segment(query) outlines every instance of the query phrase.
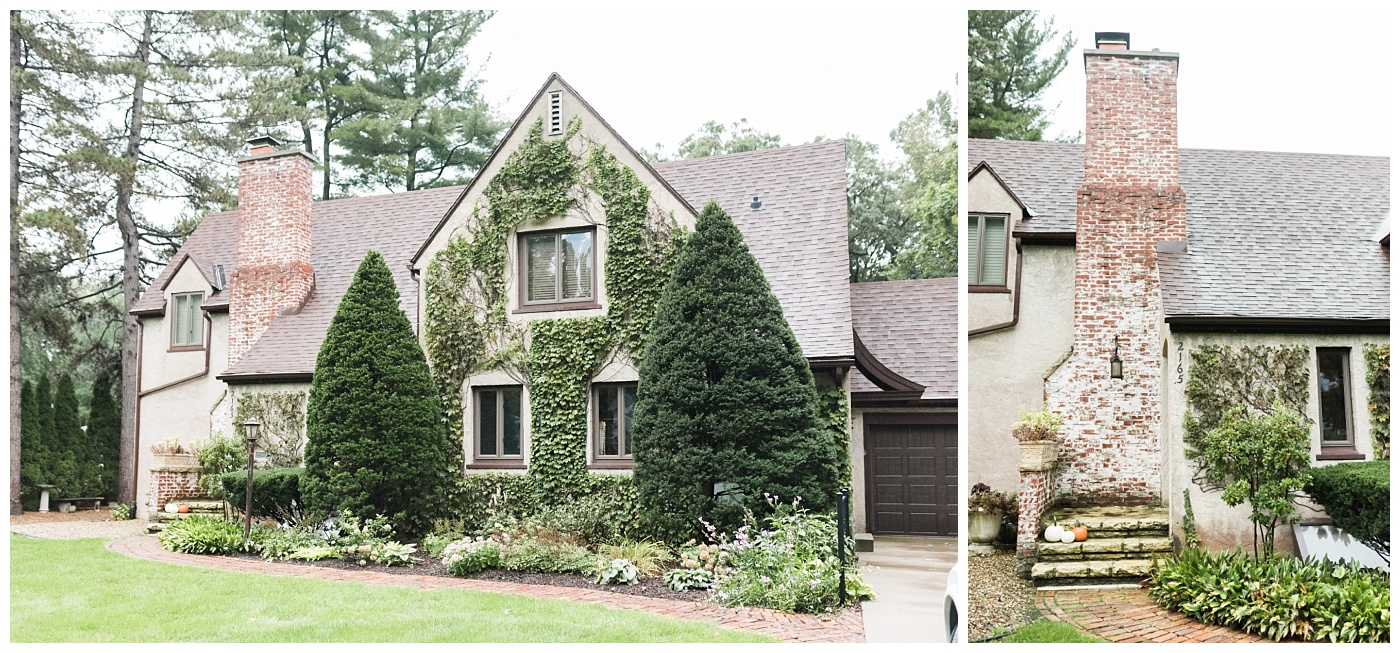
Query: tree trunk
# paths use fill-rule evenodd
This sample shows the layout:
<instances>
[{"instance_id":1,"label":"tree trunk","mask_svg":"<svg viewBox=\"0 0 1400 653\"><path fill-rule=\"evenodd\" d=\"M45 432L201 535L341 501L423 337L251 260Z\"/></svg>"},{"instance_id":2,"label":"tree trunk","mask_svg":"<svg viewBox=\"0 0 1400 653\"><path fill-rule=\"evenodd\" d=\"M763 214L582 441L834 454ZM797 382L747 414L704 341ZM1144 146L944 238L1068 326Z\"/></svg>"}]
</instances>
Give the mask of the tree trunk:
<instances>
[{"instance_id":1,"label":"tree trunk","mask_svg":"<svg viewBox=\"0 0 1400 653\"><path fill-rule=\"evenodd\" d=\"M154 11L144 11L143 33L137 47L136 58L139 65L135 72L126 150L123 156L128 163L118 176L115 213L122 237L123 255L123 276L122 287L124 303L122 349L122 426L119 480L119 494L124 502L136 503L137 471L137 408L139 399L138 320L130 311L140 297L140 234L131 209L143 130L144 92L150 56Z\"/></svg>"},{"instance_id":2,"label":"tree trunk","mask_svg":"<svg viewBox=\"0 0 1400 653\"><path fill-rule=\"evenodd\" d=\"M17 25L21 15L17 9L10 12L10 63L11 67L9 156L10 174L10 281L11 285L10 308L10 476L10 515L18 515L23 513L20 497L21 457L21 389L22 379L20 309L18 288L20 247L20 212L19 193L20 181L19 164L20 152L19 143L22 102L21 86L13 73L21 64L21 48Z\"/></svg>"}]
</instances>

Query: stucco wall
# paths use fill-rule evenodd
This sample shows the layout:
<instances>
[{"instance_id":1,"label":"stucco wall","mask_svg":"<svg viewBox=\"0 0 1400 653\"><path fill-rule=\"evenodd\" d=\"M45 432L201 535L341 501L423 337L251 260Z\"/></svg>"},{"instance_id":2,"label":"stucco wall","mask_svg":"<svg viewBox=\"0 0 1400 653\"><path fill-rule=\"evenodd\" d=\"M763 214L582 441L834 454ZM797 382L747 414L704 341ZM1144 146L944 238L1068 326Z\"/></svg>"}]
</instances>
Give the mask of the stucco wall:
<instances>
[{"instance_id":1,"label":"stucco wall","mask_svg":"<svg viewBox=\"0 0 1400 653\"><path fill-rule=\"evenodd\" d=\"M228 317L227 313L205 313L209 323L202 332L208 357L208 374L139 398L136 488L137 517L146 519L151 467L154 460L149 446L168 437L176 437L184 444L210 436L212 414L224 395L225 385L214 377L227 368ZM171 342L169 311L174 305L170 295L186 292L204 292L207 298L212 289L192 264L185 264L173 277L165 289L156 291L165 293L167 316L141 317L142 334L141 391L145 393L164 385L196 374L205 369L206 351L202 349L187 351L169 351Z\"/></svg>"},{"instance_id":2,"label":"stucco wall","mask_svg":"<svg viewBox=\"0 0 1400 653\"><path fill-rule=\"evenodd\" d=\"M1312 421L1312 450L1315 465L1334 464L1328 461L1315 461L1321 447L1318 425L1318 400L1316 347L1350 347L1348 377L1353 436L1357 451L1372 460L1373 449L1371 441L1363 345L1389 343L1385 335L1321 335L1169 333L1166 346L1164 428L1167 433L1165 447L1164 500L1170 506L1173 536L1180 539L1183 514L1182 490L1189 490L1198 531L1205 545L1214 549L1252 546L1252 530L1247 503L1233 508L1224 504L1219 493L1208 493L1192 482L1193 466L1185 457L1184 424L1186 413L1185 387L1190 378L1192 351L1203 344L1228 346L1301 345L1309 348L1309 394L1307 415ZM1291 528L1278 528L1275 544L1277 551L1292 555L1295 551ZM1320 515L1319 511L1304 509L1303 518Z\"/></svg>"},{"instance_id":3,"label":"stucco wall","mask_svg":"<svg viewBox=\"0 0 1400 653\"><path fill-rule=\"evenodd\" d=\"M968 338L968 391L966 420L968 424L968 485L986 483L998 491L1014 491L1019 481L1017 441L1011 436L1011 426L1023 411L1035 411L1044 408L1043 376L1068 350L1072 341L1074 247L1026 245L1022 248L1025 259L1022 286L1021 320L1017 326ZM969 304L981 296L969 294ZM969 328L980 326L970 321Z\"/></svg>"}]
</instances>

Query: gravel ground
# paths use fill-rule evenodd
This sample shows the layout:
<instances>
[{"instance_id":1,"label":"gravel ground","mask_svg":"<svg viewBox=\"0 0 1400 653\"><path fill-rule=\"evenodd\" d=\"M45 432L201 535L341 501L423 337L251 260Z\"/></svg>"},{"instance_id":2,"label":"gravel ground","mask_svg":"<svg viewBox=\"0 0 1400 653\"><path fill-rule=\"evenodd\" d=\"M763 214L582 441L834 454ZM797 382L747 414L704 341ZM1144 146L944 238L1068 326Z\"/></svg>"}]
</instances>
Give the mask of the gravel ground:
<instances>
[{"instance_id":1,"label":"gravel ground","mask_svg":"<svg viewBox=\"0 0 1400 653\"><path fill-rule=\"evenodd\" d=\"M968 640L975 641L991 636L996 627L1009 628L1032 622L1039 616L1034 606L1035 592L1033 582L1016 577L1014 551L1000 550L993 555L985 556L969 555L968 560Z\"/></svg>"},{"instance_id":2,"label":"gravel ground","mask_svg":"<svg viewBox=\"0 0 1400 653\"><path fill-rule=\"evenodd\" d=\"M71 513L60 513L54 512L44 513L32 512L10 517L10 531L37 538L52 539L113 538L134 536L145 533L147 522L140 520L111 521L107 508L103 508L96 511L79 511Z\"/></svg>"}]
</instances>

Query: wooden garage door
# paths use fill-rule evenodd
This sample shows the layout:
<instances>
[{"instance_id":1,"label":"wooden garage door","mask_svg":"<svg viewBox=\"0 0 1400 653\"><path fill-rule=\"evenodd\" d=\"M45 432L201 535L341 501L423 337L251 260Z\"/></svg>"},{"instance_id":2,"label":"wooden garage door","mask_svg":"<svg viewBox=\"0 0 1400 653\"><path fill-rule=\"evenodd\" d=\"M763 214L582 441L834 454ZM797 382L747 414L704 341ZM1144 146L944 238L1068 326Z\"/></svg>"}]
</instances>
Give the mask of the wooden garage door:
<instances>
[{"instance_id":1,"label":"wooden garage door","mask_svg":"<svg viewBox=\"0 0 1400 653\"><path fill-rule=\"evenodd\" d=\"M884 534L935 535L953 536L957 535L958 471L957 425L945 424L876 423L866 425L866 437L870 498L868 506L871 533Z\"/></svg>"}]
</instances>

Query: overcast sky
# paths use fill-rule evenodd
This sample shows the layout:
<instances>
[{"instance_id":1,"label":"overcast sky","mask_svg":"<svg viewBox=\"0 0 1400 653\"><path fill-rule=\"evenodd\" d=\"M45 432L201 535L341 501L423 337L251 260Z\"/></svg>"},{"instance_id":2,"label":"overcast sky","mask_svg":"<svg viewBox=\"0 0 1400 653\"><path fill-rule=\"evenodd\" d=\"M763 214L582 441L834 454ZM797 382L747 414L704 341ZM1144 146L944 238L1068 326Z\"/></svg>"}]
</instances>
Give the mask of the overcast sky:
<instances>
[{"instance_id":1,"label":"overcast sky","mask_svg":"<svg viewBox=\"0 0 1400 653\"><path fill-rule=\"evenodd\" d=\"M727 124L746 117L753 128L780 135L786 143L804 143L819 135L834 139L852 133L881 145L883 155L893 154L888 132L942 89L952 91L965 66L965 14L962 10L907 12L795 11L550 11L500 10L471 44L477 63L490 53L483 70L485 96L509 120L514 120L551 72L559 72L632 146L653 149L658 142L667 153L708 119Z\"/></svg>"},{"instance_id":2,"label":"overcast sky","mask_svg":"<svg viewBox=\"0 0 1400 653\"><path fill-rule=\"evenodd\" d=\"M1322 12L1190 12L1046 11L1041 15L1053 15L1060 31L1072 33L1078 41L1066 69L1046 94L1045 107L1056 107L1047 137L1083 132L1085 94L1082 50L1093 46L1094 31L1127 31L1134 50L1160 50L1180 53L1178 98L1180 143L1182 147L1377 155L1389 155L1392 121L1390 91L1392 79L1391 20L1386 13Z\"/></svg>"}]
</instances>

